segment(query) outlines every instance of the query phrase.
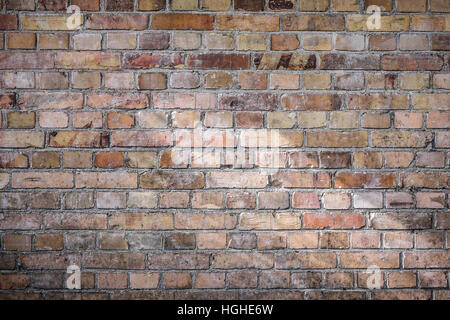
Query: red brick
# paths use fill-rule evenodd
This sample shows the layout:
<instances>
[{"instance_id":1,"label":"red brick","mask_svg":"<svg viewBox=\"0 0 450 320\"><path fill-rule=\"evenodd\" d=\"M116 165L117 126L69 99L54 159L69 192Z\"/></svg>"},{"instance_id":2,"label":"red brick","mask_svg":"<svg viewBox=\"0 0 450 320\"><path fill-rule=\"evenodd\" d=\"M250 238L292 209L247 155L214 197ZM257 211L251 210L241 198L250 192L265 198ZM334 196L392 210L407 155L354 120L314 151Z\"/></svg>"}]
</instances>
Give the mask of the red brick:
<instances>
[{"instance_id":1,"label":"red brick","mask_svg":"<svg viewBox=\"0 0 450 320\"><path fill-rule=\"evenodd\" d=\"M130 287L133 289L156 289L158 286L160 275L157 273L130 273Z\"/></svg>"},{"instance_id":2,"label":"red brick","mask_svg":"<svg viewBox=\"0 0 450 320\"><path fill-rule=\"evenodd\" d=\"M73 188L73 174L66 172L15 172L12 176L12 188L60 188L62 189L67 188Z\"/></svg>"},{"instance_id":3,"label":"red brick","mask_svg":"<svg viewBox=\"0 0 450 320\"><path fill-rule=\"evenodd\" d=\"M379 229L383 230L390 229L397 230L420 229L426 229L431 227L431 216L427 214L415 213L394 213L396 214L388 213L384 214L382 213L371 216L370 220L371 224L374 229Z\"/></svg>"},{"instance_id":4,"label":"red brick","mask_svg":"<svg viewBox=\"0 0 450 320\"><path fill-rule=\"evenodd\" d=\"M80 254L51 253L31 253L27 254L21 254L19 257L20 264L25 267L32 270L41 269L66 270L67 266L72 265L80 265L81 259Z\"/></svg>"},{"instance_id":5,"label":"red brick","mask_svg":"<svg viewBox=\"0 0 450 320\"><path fill-rule=\"evenodd\" d=\"M70 4L79 6L82 11L98 11L100 8L99 0L72 0Z\"/></svg>"},{"instance_id":6,"label":"red brick","mask_svg":"<svg viewBox=\"0 0 450 320\"><path fill-rule=\"evenodd\" d=\"M364 215L353 213L304 213L303 223L304 223L303 227L307 229L323 229L327 228L334 229L359 229L365 226L365 219Z\"/></svg>"},{"instance_id":7,"label":"red brick","mask_svg":"<svg viewBox=\"0 0 450 320\"><path fill-rule=\"evenodd\" d=\"M128 69L140 69L163 68L177 68L184 67L184 55L177 53L125 53L123 61L123 68Z\"/></svg>"},{"instance_id":8,"label":"red brick","mask_svg":"<svg viewBox=\"0 0 450 320\"><path fill-rule=\"evenodd\" d=\"M413 235L412 233L402 232L387 232L384 236L384 247L387 248L412 248L413 246Z\"/></svg>"},{"instance_id":9,"label":"red brick","mask_svg":"<svg viewBox=\"0 0 450 320\"><path fill-rule=\"evenodd\" d=\"M419 252L411 252L405 253L404 260L404 268L450 268L450 256L448 251L435 251L431 252L421 251Z\"/></svg>"},{"instance_id":10,"label":"red brick","mask_svg":"<svg viewBox=\"0 0 450 320\"><path fill-rule=\"evenodd\" d=\"M187 67L195 69L205 69L228 70L244 70L250 68L250 58L248 54L235 54L213 53L199 53L197 54L189 54L187 60Z\"/></svg>"},{"instance_id":11,"label":"red brick","mask_svg":"<svg viewBox=\"0 0 450 320\"><path fill-rule=\"evenodd\" d=\"M145 255L141 253L105 253L89 252L84 254L83 253L82 263L85 268L94 269L145 269Z\"/></svg>"},{"instance_id":12,"label":"red brick","mask_svg":"<svg viewBox=\"0 0 450 320\"><path fill-rule=\"evenodd\" d=\"M356 268L368 268L376 264L379 268L398 268L400 265L400 258L399 253L393 252L382 252L364 251L359 252L344 252L340 254L340 267L353 269Z\"/></svg>"},{"instance_id":13,"label":"red brick","mask_svg":"<svg viewBox=\"0 0 450 320\"><path fill-rule=\"evenodd\" d=\"M209 258L210 260L210 254L198 253L153 253L149 255L149 270L167 270L174 269L178 270L189 269L208 269L210 265Z\"/></svg>"},{"instance_id":14,"label":"red brick","mask_svg":"<svg viewBox=\"0 0 450 320\"><path fill-rule=\"evenodd\" d=\"M54 61L53 54L48 53L32 52L27 53L21 52L11 53L13 52L6 52L4 53L0 53L0 69L50 69L54 67Z\"/></svg>"},{"instance_id":15,"label":"red brick","mask_svg":"<svg viewBox=\"0 0 450 320\"><path fill-rule=\"evenodd\" d=\"M382 57L382 69L385 70L415 71L422 70L441 70L443 63L442 59L440 57L432 55L386 55Z\"/></svg>"},{"instance_id":16,"label":"red brick","mask_svg":"<svg viewBox=\"0 0 450 320\"><path fill-rule=\"evenodd\" d=\"M298 48L300 43L298 39L297 35L289 34L275 34L271 35L271 49L274 50L294 50Z\"/></svg>"},{"instance_id":17,"label":"red brick","mask_svg":"<svg viewBox=\"0 0 450 320\"><path fill-rule=\"evenodd\" d=\"M170 36L168 33L149 33L147 34L140 34L139 37L139 49L144 50L161 50L169 48Z\"/></svg>"},{"instance_id":18,"label":"red brick","mask_svg":"<svg viewBox=\"0 0 450 320\"><path fill-rule=\"evenodd\" d=\"M335 175L334 187L337 188L394 188L396 185L396 178L395 174L389 173L350 173L342 172Z\"/></svg>"},{"instance_id":19,"label":"red brick","mask_svg":"<svg viewBox=\"0 0 450 320\"><path fill-rule=\"evenodd\" d=\"M30 280L28 275L22 274L0 274L0 289L5 290L22 290L27 288L30 284Z\"/></svg>"},{"instance_id":20,"label":"red brick","mask_svg":"<svg viewBox=\"0 0 450 320\"><path fill-rule=\"evenodd\" d=\"M18 24L18 20L17 15L13 14L1 14L0 17L0 30L13 30L17 29Z\"/></svg>"},{"instance_id":21,"label":"red brick","mask_svg":"<svg viewBox=\"0 0 450 320\"><path fill-rule=\"evenodd\" d=\"M317 193L301 192L296 192L293 194L292 201L292 207L294 208L307 209L319 209L320 207L320 203L319 198Z\"/></svg>"},{"instance_id":22,"label":"red brick","mask_svg":"<svg viewBox=\"0 0 450 320\"><path fill-rule=\"evenodd\" d=\"M123 131L112 133L111 138L111 144L114 146L128 147L135 146L145 146L149 147L164 146L172 146L172 134L168 131L149 132L133 131Z\"/></svg>"},{"instance_id":23,"label":"red brick","mask_svg":"<svg viewBox=\"0 0 450 320\"><path fill-rule=\"evenodd\" d=\"M98 288L101 289L123 289L127 288L128 281L127 274L125 273L99 273L98 276Z\"/></svg>"},{"instance_id":24,"label":"red brick","mask_svg":"<svg viewBox=\"0 0 450 320\"><path fill-rule=\"evenodd\" d=\"M19 234L4 234L2 238L2 242L3 244L2 248L7 251L30 251L31 249L31 235Z\"/></svg>"},{"instance_id":25,"label":"red brick","mask_svg":"<svg viewBox=\"0 0 450 320\"><path fill-rule=\"evenodd\" d=\"M307 138L307 147L327 147L331 148L342 147L367 147L368 143L368 137L367 132L360 131L358 132L340 132L318 131L313 132L307 132L306 136Z\"/></svg>"},{"instance_id":26,"label":"red brick","mask_svg":"<svg viewBox=\"0 0 450 320\"><path fill-rule=\"evenodd\" d=\"M367 249L372 249L380 248L381 244L380 243L380 233L376 232L360 232L356 233L352 233L352 248Z\"/></svg>"},{"instance_id":27,"label":"red brick","mask_svg":"<svg viewBox=\"0 0 450 320\"><path fill-rule=\"evenodd\" d=\"M214 17L210 15L202 14L155 14L152 18L152 28L156 30L212 30L213 28Z\"/></svg>"},{"instance_id":28,"label":"red brick","mask_svg":"<svg viewBox=\"0 0 450 320\"><path fill-rule=\"evenodd\" d=\"M196 287L202 289L213 289L224 288L225 286L225 274L223 273L198 273L196 277Z\"/></svg>"},{"instance_id":29,"label":"red brick","mask_svg":"<svg viewBox=\"0 0 450 320\"><path fill-rule=\"evenodd\" d=\"M277 254L275 257L275 266L279 269L321 269L336 268L336 253L332 252L303 252L300 253Z\"/></svg>"}]
</instances>

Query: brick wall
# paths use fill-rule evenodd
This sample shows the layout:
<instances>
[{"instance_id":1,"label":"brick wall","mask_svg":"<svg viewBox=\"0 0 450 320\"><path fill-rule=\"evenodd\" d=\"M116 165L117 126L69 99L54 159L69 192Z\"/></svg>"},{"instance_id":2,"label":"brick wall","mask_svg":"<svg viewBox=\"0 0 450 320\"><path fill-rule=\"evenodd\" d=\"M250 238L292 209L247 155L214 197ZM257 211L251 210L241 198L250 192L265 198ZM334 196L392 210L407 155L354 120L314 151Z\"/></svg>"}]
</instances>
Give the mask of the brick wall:
<instances>
[{"instance_id":1,"label":"brick wall","mask_svg":"<svg viewBox=\"0 0 450 320\"><path fill-rule=\"evenodd\" d=\"M450 0L216 0L4 0L0 2L0 298L27 299L174 299L210 298L215 299L450 299L449 282L450 254L449 173L450 123ZM80 266L82 290L67 289L68 266ZM381 7L380 29L368 29L366 9L372 4ZM69 5L80 6L82 18L79 30L75 13L65 13ZM373 288L374 279L380 279L379 287Z\"/></svg>"}]
</instances>

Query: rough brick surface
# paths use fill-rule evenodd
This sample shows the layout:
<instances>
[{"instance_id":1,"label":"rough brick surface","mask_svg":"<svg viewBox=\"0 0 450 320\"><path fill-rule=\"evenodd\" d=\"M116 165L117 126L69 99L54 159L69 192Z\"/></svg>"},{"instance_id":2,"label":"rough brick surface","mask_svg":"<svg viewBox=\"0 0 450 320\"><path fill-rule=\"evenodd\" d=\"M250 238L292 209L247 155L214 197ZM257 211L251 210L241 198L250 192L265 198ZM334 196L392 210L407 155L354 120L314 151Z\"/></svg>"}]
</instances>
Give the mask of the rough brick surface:
<instances>
[{"instance_id":1,"label":"rough brick surface","mask_svg":"<svg viewBox=\"0 0 450 320\"><path fill-rule=\"evenodd\" d=\"M75 298L120 299L160 298L165 299L224 298L251 299L449 299L450 239L449 189L450 179L450 1L446 0L40 0L0 1L0 299L54 299ZM66 288L66 268L74 264L82 268L82 293ZM72 29L65 11L70 4L81 7L82 25ZM367 7L377 5L382 12L380 29L369 29ZM382 281L379 291L370 289L371 268L379 268Z\"/></svg>"}]
</instances>

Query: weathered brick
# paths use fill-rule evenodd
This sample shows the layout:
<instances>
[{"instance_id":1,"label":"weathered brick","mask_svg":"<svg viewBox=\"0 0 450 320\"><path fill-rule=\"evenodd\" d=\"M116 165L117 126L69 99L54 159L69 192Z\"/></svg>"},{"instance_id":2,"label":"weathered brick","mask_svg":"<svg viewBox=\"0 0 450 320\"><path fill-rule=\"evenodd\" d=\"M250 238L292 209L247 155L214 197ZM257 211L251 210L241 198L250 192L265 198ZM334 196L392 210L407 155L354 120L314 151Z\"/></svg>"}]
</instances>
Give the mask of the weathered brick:
<instances>
[{"instance_id":1,"label":"weathered brick","mask_svg":"<svg viewBox=\"0 0 450 320\"><path fill-rule=\"evenodd\" d=\"M70 4L79 6L82 11L97 11L100 9L100 5L99 0L72 0Z\"/></svg>"},{"instance_id":2,"label":"weathered brick","mask_svg":"<svg viewBox=\"0 0 450 320\"><path fill-rule=\"evenodd\" d=\"M223 249L225 248L227 244L226 239L226 234L224 233L199 233L197 236L197 242L198 248L203 250L204 249L214 250Z\"/></svg>"},{"instance_id":3,"label":"weathered brick","mask_svg":"<svg viewBox=\"0 0 450 320\"><path fill-rule=\"evenodd\" d=\"M383 214L380 213L372 216L370 220L372 227L376 229L396 229L400 230L415 229L426 229L431 227L431 216L427 214L402 213L398 213L392 214L391 213Z\"/></svg>"},{"instance_id":4,"label":"weathered brick","mask_svg":"<svg viewBox=\"0 0 450 320\"><path fill-rule=\"evenodd\" d=\"M358 132L336 132L319 131L315 132L307 132L306 136L308 141L306 143L308 147L347 147L366 147L368 144L368 138L367 133L362 131Z\"/></svg>"},{"instance_id":5,"label":"weathered brick","mask_svg":"<svg viewBox=\"0 0 450 320\"><path fill-rule=\"evenodd\" d=\"M384 247L387 248L412 248L413 246L413 236L411 233L405 232L387 232L384 236Z\"/></svg>"},{"instance_id":6,"label":"weathered brick","mask_svg":"<svg viewBox=\"0 0 450 320\"><path fill-rule=\"evenodd\" d=\"M275 15L263 14L241 14L237 15L227 14L218 14L216 17L216 26L218 30L228 30L251 31L279 31L279 17Z\"/></svg>"},{"instance_id":7,"label":"weathered brick","mask_svg":"<svg viewBox=\"0 0 450 320\"><path fill-rule=\"evenodd\" d=\"M102 253L90 252L83 254L82 260L84 268L97 269L145 269L145 255L140 253Z\"/></svg>"},{"instance_id":8,"label":"weathered brick","mask_svg":"<svg viewBox=\"0 0 450 320\"><path fill-rule=\"evenodd\" d=\"M39 115L39 126L42 128L67 128L69 121L68 116L66 113L62 112L40 112Z\"/></svg>"},{"instance_id":9,"label":"weathered brick","mask_svg":"<svg viewBox=\"0 0 450 320\"><path fill-rule=\"evenodd\" d=\"M75 178L76 180L76 187L79 188L137 188L137 173L119 172L89 172L77 173Z\"/></svg>"},{"instance_id":10,"label":"weathered brick","mask_svg":"<svg viewBox=\"0 0 450 320\"><path fill-rule=\"evenodd\" d=\"M70 192L65 195L65 208L68 209L89 209L94 207L94 194L91 192Z\"/></svg>"},{"instance_id":11,"label":"weathered brick","mask_svg":"<svg viewBox=\"0 0 450 320\"><path fill-rule=\"evenodd\" d=\"M111 144L114 146L120 146L124 147L129 146L145 146L149 147L154 146L172 146L172 133L164 131L154 132L127 131L118 132L112 133L111 138Z\"/></svg>"},{"instance_id":12,"label":"weathered brick","mask_svg":"<svg viewBox=\"0 0 450 320\"><path fill-rule=\"evenodd\" d=\"M32 33L9 33L8 36L7 41L7 45L8 49L35 49L36 47L36 34Z\"/></svg>"},{"instance_id":13,"label":"weathered brick","mask_svg":"<svg viewBox=\"0 0 450 320\"><path fill-rule=\"evenodd\" d=\"M330 252L304 252L300 253L277 254L275 257L275 264L278 269L293 269L291 268L300 269L321 269L332 268L336 267L336 253Z\"/></svg>"},{"instance_id":14,"label":"weathered brick","mask_svg":"<svg viewBox=\"0 0 450 320\"><path fill-rule=\"evenodd\" d=\"M274 216L270 214L262 213L243 213L241 215L240 228L244 230L268 230L299 229L301 224L300 220L298 215L290 213L279 213Z\"/></svg>"},{"instance_id":15,"label":"weathered brick","mask_svg":"<svg viewBox=\"0 0 450 320\"><path fill-rule=\"evenodd\" d=\"M198 209L219 209L223 207L222 202L223 204L223 194L215 192L196 192L193 194L192 201L192 207Z\"/></svg>"},{"instance_id":16,"label":"weathered brick","mask_svg":"<svg viewBox=\"0 0 450 320\"><path fill-rule=\"evenodd\" d=\"M20 264L25 267L32 270L41 269L51 269L56 270L61 269L66 270L67 264L71 265L73 264L80 265L81 259L79 254L52 253L32 253L28 254L22 254L19 256Z\"/></svg>"},{"instance_id":17,"label":"weathered brick","mask_svg":"<svg viewBox=\"0 0 450 320\"><path fill-rule=\"evenodd\" d=\"M320 65L320 70L343 70L350 69L359 70L363 69L368 70L380 70L380 57L377 55L362 55L348 54L328 53L326 54L321 54L320 57L321 60Z\"/></svg>"},{"instance_id":18,"label":"weathered brick","mask_svg":"<svg viewBox=\"0 0 450 320\"><path fill-rule=\"evenodd\" d=\"M379 32L384 31L389 32L408 31L410 26L410 20L409 16L405 15L398 15L380 16L381 23L379 29L368 30L367 21L370 16L368 15L355 14L347 15L347 23L348 31L374 31Z\"/></svg>"},{"instance_id":19,"label":"weathered brick","mask_svg":"<svg viewBox=\"0 0 450 320\"><path fill-rule=\"evenodd\" d=\"M396 49L397 45L396 39L394 35L388 34L377 34L370 36L369 42L369 46L371 50L378 51L391 51Z\"/></svg>"},{"instance_id":20,"label":"weathered brick","mask_svg":"<svg viewBox=\"0 0 450 320\"><path fill-rule=\"evenodd\" d=\"M212 267L222 269L252 269L256 268L263 269L268 269L273 267L274 261L273 254L259 253L239 253L237 252L233 253L222 253L214 254L212 258Z\"/></svg>"},{"instance_id":21,"label":"weathered brick","mask_svg":"<svg viewBox=\"0 0 450 320\"><path fill-rule=\"evenodd\" d=\"M224 214L220 213L216 214L212 213L178 213L175 218L175 224L177 229L202 230L206 230L215 229L219 230L226 229L234 229L236 225L236 217L230 214Z\"/></svg>"},{"instance_id":22,"label":"weathered brick","mask_svg":"<svg viewBox=\"0 0 450 320\"><path fill-rule=\"evenodd\" d=\"M267 93L251 93L229 94L219 94L219 109L232 110L272 110L276 108L277 103L277 99L276 95Z\"/></svg>"},{"instance_id":23,"label":"weathered brick","mask_svg":"<svg viewBox=\"0 0 450 320\"><path fill-rule=\"evenodd\" d=\"M35 120L36 116L34 112L11 112L7 114L7 127L10 128L34 128L35 126L36 121Z\"/></svg>"},{"instance_id":24,"label":"weathered brick","mask_svg":"<svg viewBox=\"0 0 450 320\"><path fill-rule=\"evenodd\" d=\"M3 248L4 250L11 251L26 251L31 250L31 235L13 234L5 234L2 238Z\"/></svg>"},{"instance_id":25,"label":"weathered brick","mask_svg":"<svg viewBox=\"0 0 450 320\"><path fill-rule=\"evenodd\" d=\"M418 147L425 147L431 140L431 136L429 133L401 131L393 132L382 131L373 132L372 139L372 145L376 147L384 147L391 148L395 147L399 148Z\"/></svg>"},{"instance_id":26,"label":"weathered brick","mask_svg":"<svg viewBox=\"0 0 450 320\"><path fill-rule=\"evenodd\" d=\"M156 14L152 16L152 28L156 30L212 30L214 20L213 16L204 14L203 15L197 14L177 14L174 13L170 14Z\"/></svg>"},{"instance_id":27,"label":"weathered brick","mask_svg":"<svg viewBox=\"0 0 450 320\"><path fill-rule=\"evenodd\" d=\"M166 4L167 3L163 0L138 0L138 10L147 11L157 11L165 8Z\"/></svg>"},{"instance_id":28,"label":"weathered brick","mask_svg":"<svg viewBox=\"0 0 450 320\"><path fill-rule=\"evenodd\" d=\"M324 208L329 209L349 209L350 205L351 198L348 194L340 193L324 193L322 197L322 201Z\"/></svg>"},{"instance_id":29,"label":"weathered brick","mask_svg":"<svg viewBox=\"0 0 450 320\"><path fill-rule=\"evenodd\" d=\"M283 15L281 25L282 23L282 29L286 31L343 31L345 28L345 21L344 16L340 15L329 15L323 14L311 15L305 14L307 15Z\"/></svg>"},{"instance_id":30,"label":"weathered brick","mask_svg":"<svg viewBox=\"0 0 450 320\"><path fill-rule=\"evenodd\" d=\"M201 253L155 253L153 254L149 254L150 261L149 265L149 269L164 270L177 269L175 270L192 269L208 269L210 265L209 258L210 260L210 255Z\"/></svg>"},{"instance_id":31,"label":"weathered brick","mask_svg":"<svg viewBox=\"0 0 450 320\"><path fill-rule=\"evenodd\" d=\"M156 108L161 109L216 109L216 95L211 93L172 93L164 92L162 93L155 93L153 96L153 103Z\"/></svg>"},{"instance_id":32,"label":"weathered brick","mask_svg":"<svg viewBox=\"0 0 450 320\"><path fill-rule=\"evenodd\" d=\"M161 276L157 273L130 273L130 287L133 289L156 289L158 285L160 277Z\"/></svg>"},{"instance_id":33,"label":"weathered brick","mask_svg":"<svg viewBox=\"0 0 450 320\"><path fill-rule=\"evenodd\" d=\"M445 273L437 271L419 271L418 276L418 277L421 287L425 288L436 287L445 287L447 282L446 280Z\"/></svg>"},{"instance_id":34,"label":"weathered brick","mask_svg":"<svg viewBox=\"0 0 450 320\"><path fill-rule=\"evenodd\" d=\"M69 36L68 34L64 34L60 33L62 34L40 34L39 38L40 40L40 49L43 50L50 50L65 49L69 49Z\"/></svg>"},{"instance_id":35,"label":"weathered brick","mask_svg":"<svg viewBox=\"0 0 450 320\"><path fill-rule=\"evenodd\" d=\"M135 122L133 116L128 114L122 113L112 112L114 113L108 113L106 118L107 126L110 129L117 129L130 128L134 126Z\"/></svg>"},{"instance_id":36,"label":"weathered brick","mask_svg":"<svg viewBox=\"0 0 450 320\"><path fill-rule=\"evenodd\" d=\"M35 1L31 0L7 0L6 3L6 8L9 10L35 10Z\"/></svg>"},{"instance_id":37,"label":"weathered brick","mask_svg":"<svg viewBox=\"0 0 450 320\"><path fill-rule=\"evenodd\" d=\"M433 55L408 55L405 54L401 55L383 55L381 62L383 70L392 70L409 71L432 70L441 70L443 63L442 59L440 57Z\"/></svg>"},{"instance_id":38,"label":"weathered brick","mask_svg":"<svg viewBox=\"0 0 450 320\"><path fill-rule=\"evenodd\" d=\"M91 166L91 162L92 154L89 152L64 152L63 155L63 167L66 168L90 168Z\"/></svg>"},{"instance_id":39,"label":"weathered brick","mask_svg":"<svg viewBox=\"0 0 450 320\"><path fill-rule=\"evenodd\" d=\"M449 31L450 29L448 24L450 18L446 15L424 15L418 14L412 16L411 23L411 30L416 31Z\"/></svg>"},{"instance_id":40,"label":"weathered brick","mask_svg":"<svg viewBox=\"0 0 450 320\"><path fill-rule=\"evenodd\" d=\"M73 174L66 172L16 172L12 174L12 187L15 188L61 188L61 189L73 187Z\"/></svg>"},{"instance_id":41,"label":"weathered brick","mask_svg":"<svg viewBox=\"0 0 450 320\"><path fill-rule=\"evenodd\" d=\"M311 111L322 110L326 111L331 110L338 110L341 106L341 96L334 94L286 94L282 96L281 103L283 109L288 110Z\"/></svg>"},{"instance_id":42,"label":"weathered brick","mask_svg":"<svg viewBox=\"0 0 450 320\"><path fill-rule=\"evenodd\" d=\"M58 131L60 132L55 132L50 136L50 140L49 145L52 147L61 147L59 148L68 147L79 147L77 148L86 147L100 147L100 142L101 137L99 133L93 132L71 131Z\"/></svg>"},{"instance_id":43,"label":"weathered brick","mask_svg":"<svg viewBox=\"0 0 450 320\"><path fill-rule=\"evenodd\" d=\"M205 69L242 70L249 69L250 65L250 60L248 54L236 54L214 53L197 53L195 54L189 54L187 60L187 67L195 69Z\"/></svg>"},{"instance_id":44,"label":"weathered brick","mask_svg":"<svg viewBox=\"0 0 450 320\"><path fill-rule=\"evenodd\" d=\"M34 243L36 250L62 250L64 247L64 241L63 234L58 233L60 234L40 234L36 235L35 239L35 243Z\"/></svg>"},{"instance_id":45,"label":"weathered brick","mask_svg":"<svg viewBox=\"0 0 450 320\"><path fill-rule=\"evenodd\" d=\"M259 54L255 54L253 61L258 70L307 70L316 69L317 65L317 59L315 54L288 53L276 52L268 52L270 53Z\"/></svg>"},{"instance_id":46,"label":"weathered brick","mask_svg":"<svg viewBox=\"0 0 450 320\"><path fill-rule=\"evenodd\" d=\"M356 232L352 233L352 248L367 249L369 249L374 248L372 249L380 248L380 233L374 232L361 232L355 233Z\"/></svg>"},{"instance_id":47,"label":"weathered brick","mask_svg":"<svg viewBox=\"0 0 450 320\"><path fill-rule=\"evenodd\" d=\"M274 50L294 50L298 48L300 44L297 35L291 34L272 34L271 37L271 49Z\"/></svg>"},{"instance_id":48,"label":"weathered brick","mask_svg":"<svg viewBox=\"0 0 450 320\"><path fill-rule=\"evenodd\" d=\"M136 47L137 40L136 39L136 34L120 33L109 33L107 37L107 48L110 49L135 49Z\"/></svg>"},{"instance_id":49,"label":"weathered brick","mask_svg":"<svg viewBox=\"0 0 450 320\"><path fill-rule=\"evenodd\" d=\"M54 67L54 59L52 54L40 52L19 52L15 53L9 52L0 53L0 69L50 69Z\"/></svg>"},{"instance_id":50,"label":"weathered brick","mask_svg":"<svg viewBox=\"0 0 450 320\"><path fill-rule=\"evenodd\" d=\"M266 36L261 34L242 34L237 36L237 49L240 50L251 50L258 51L265 50L267 49L266 44Z\"/></svg>"},{"instance_id":51,"label":"weathered brick","mask_svg":"<svg viewBox=\"0 0 450 320\"><path fill-rule=\"evenodd\" d=\"M36 209L59 209L61 206L60 195L59 193L51 192L39 192L37 193L32 193L30 199L30 204L31 208Z\"/></svg>"},{"instance_id":52,"label":"weathered brick","mask_svg":"<svg viewBox=\"0 0 450 320\"><path fill-rule=\"evenodd\" d=\"M365 224L365 218L362 214L344 213L305 213L303 220L303 227L306 229L323 229L327 228L334 229L358 229L362 228Z\"/></svg>"},{"instance_id":53,"label":"weathered brick","mask_svg":"<svg viewBox=\"0 0 450 320\"><path fill-rule=\"evenodd\" d=\"M58 52L56 55L56 64L58 68L65 69L82 69L101 70L110 69L114 70L120 68L121 64L120 55L116 53L92 52L63 52L65 53Z\"/></svg>"},{"instance_id":54,"label":"weathered brick","mask_svg":"<svg viewBox=\"0 0 450 320\"><path fill-rule=\"evenodd\" d=\"M241 89L263 89L261 90L267 89L267 77L265 74L247 73L240 73L238 76L238 83Z\"/></svg>"},{"instance_id":55,"label":"weathered brick","mask_svg":"<svg viewBox=\"0 0 450 320\"><path fill-rule=\"evenodd\" d=\"M86 26L88 29L99 30L105 29L110 30L119 30L123 29L128 30L144 30L148 28L148 23L149 19L148 15L142 14L121 14L113 15L98 13L94 14L88 14L86 22Z\"/></svg>"},{"instance_id":56,"label":"weathered brick","mask_svg":"<svg viewBox=\"0 0 450 320\"><path fill-rule=\"evenodd\" d=\"M450 265L450 260L449 253L445 251L441 251L427 252L422 251L420 252L415 252L405 253L404 262L405 268L448 268Z\"/></svg>"},{"instance_id":57,"label":"weathered brick","mask_svg":"<svg viewBox=\"0 0 450 320\"><path fill-rule=\"evenodd\" d=\"M210 11L226 11L230 8L231 4L231 0L206 0L202 1L202 9Z\"/></svg>"},{"instance_id":58,"label":"weathered brick","mask_svg":"<svg viewBox=\"0 0 450 320\"><path fill-rule=\"evenodd\" d=\"M295 90L300 88L299 81L299 75L291 74L271 74L270 79L270 89L278 89Z\"/></svg>"},{"instance_id":59,"label":"weathered brick","mask_svg":"<svg viewBox=\"0 0 450 320\"><path fill-rule=\"evenodd\" d=\"M170 78L169 84L171 88L182 89L191 89L198 88L200 85L200 78L198 74L196 73L184 72L180 72L178 73L173 73Z\"/></svg>"}]
</instances>

